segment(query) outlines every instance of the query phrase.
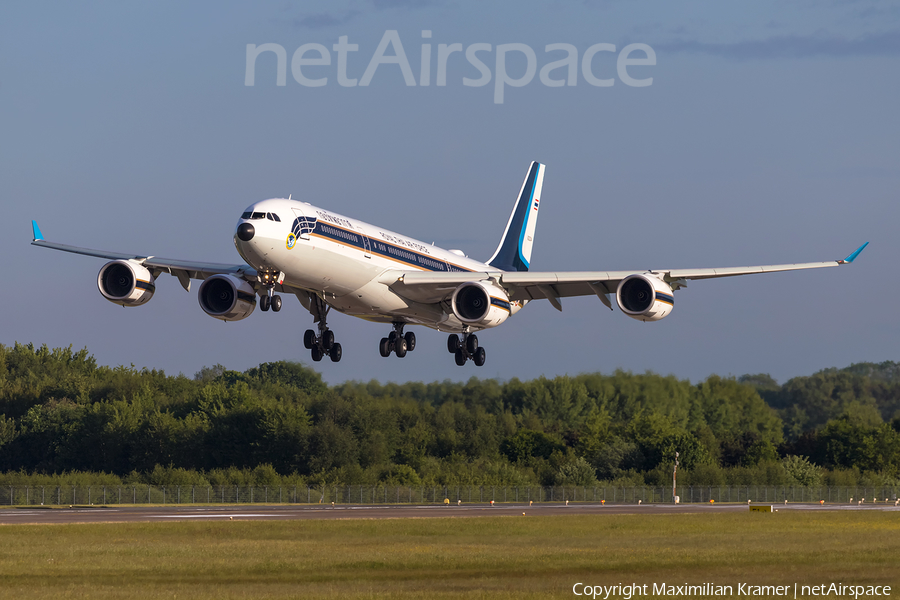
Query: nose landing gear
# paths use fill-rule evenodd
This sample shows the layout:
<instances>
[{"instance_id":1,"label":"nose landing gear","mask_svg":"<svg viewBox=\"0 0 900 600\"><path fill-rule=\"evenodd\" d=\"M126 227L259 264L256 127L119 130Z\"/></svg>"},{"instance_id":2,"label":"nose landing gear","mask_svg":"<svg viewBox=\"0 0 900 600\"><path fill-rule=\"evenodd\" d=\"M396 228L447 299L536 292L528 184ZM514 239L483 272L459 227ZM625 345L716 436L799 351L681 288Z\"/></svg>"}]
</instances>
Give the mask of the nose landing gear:
<instances>
[{"instance_id":1,"label":"nose landing gear","mask_svg":"<svg viewBox=\"0 0 900 600\"><path fill-rule=\"evenodd\" d=\"M393 351L398 358L404 358L408 352L414 351L416 344L416 338L414 332L407 332L404 336L403 329L406 324L398 322L393 323L394 330L390 332L389 336L380 340L379 347L379 352L382 357L388 357Z\"/></svg>"},{"instance_id":2,"label":"nose landing gear","mask_svg":"<svg viewBox=\"0 0 900 600\"><path fill-rule=\"evenodd\" d=\"M486 353L484 348L479 346L477 336L471 333L463 333L462 341L457 334L451 334L448 338L448 351L455 356L455 361L458 366L464 366L470 358L476 366L480 367L484 365L486 358Z\"/></svg>"},{"instance_id":3,"label":"nose landing gear","mask_svg":"<svg viewBox=\"0 0 900 600\"><path fill-rule=\"evenodd\" d=\"M271 306L272 312L278 312L281 310L283 302L281 296L273 294L273 290L269 289L267 295L260 297L260 309L263 311L268 311Z\"/></svg>"},{"instance_id":4,"label":"nose landing gear","mask_svg":"<svg viewBox=\"0 0 900 600\"><path fill-rule=\"evenodd\" d=\"M280 272L272 272L266 271L258 274L258 280L265 290L265 295L260 294L260 300L259 305L261 310L265 312L271 307L274 312L279 312L282 307L282 298L278 295L274 294L274 288L276 284L282 284L285 277L284 273Z\"/></svg>"}]
</instances>

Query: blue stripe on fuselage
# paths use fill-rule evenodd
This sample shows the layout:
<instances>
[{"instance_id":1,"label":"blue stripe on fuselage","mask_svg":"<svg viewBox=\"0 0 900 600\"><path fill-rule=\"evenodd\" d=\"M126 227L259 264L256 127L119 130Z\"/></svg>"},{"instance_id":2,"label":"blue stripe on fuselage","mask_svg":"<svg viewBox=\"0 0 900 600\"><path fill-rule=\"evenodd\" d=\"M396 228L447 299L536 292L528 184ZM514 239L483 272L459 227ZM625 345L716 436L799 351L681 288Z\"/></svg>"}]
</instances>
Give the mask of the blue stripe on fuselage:
<instances>
[{"instance_id":1,"label":"blue stripe on fuselage","mask_svg":"<svg viewBox=\"0 0 900 600\"><path fill-rule=\"evenodd\" d=\"M431 256L366 236L369 243L369 249L365 244L363 235L329 223L318 222L310 234L326 239L389 259L402 264L436 272L472 272L470 270Z\"/></svg>"}]
</instances>

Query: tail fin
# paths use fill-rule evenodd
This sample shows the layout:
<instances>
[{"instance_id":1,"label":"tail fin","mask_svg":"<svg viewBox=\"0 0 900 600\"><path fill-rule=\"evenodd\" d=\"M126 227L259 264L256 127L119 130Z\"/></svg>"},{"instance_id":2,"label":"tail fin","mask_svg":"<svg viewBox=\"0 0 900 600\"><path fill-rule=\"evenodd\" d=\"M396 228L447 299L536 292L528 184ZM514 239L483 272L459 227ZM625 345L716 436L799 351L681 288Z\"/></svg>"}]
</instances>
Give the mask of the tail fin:
<instances>
[{"instance_id":1,"label":"tail fin","mask_svg":"<svg viewBox=\"0 0 900 600\"><path fill-rule=\"evenodd\" d=\"M488 260L488 264L496 268L506 271L527 271L530 263L534 235L537 219L545 165L537 162L532 162L507 225L500 243L493 256Z\"/></svg>"}]
</instances>

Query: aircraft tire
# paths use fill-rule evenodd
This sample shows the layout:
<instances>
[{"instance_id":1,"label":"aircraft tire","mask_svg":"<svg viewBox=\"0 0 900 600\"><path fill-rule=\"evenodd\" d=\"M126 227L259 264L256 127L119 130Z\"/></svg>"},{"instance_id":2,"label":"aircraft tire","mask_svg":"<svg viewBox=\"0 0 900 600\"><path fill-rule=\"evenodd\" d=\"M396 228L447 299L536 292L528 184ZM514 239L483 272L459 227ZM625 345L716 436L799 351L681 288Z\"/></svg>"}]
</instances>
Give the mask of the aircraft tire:
<instances>
[{"instance_id":1,"label":"aircraft tire","mask_svg":"<svg viewBox=\"0 0 900 600\"><path fill-rule=\"evenodd\" d=\"M484 347L479 347L473 356L473 360L476 366L480 367L484 365L486 357L486 353Z\"/></svg>"},{"instance_id":2,"label":"aircraft tire","mask_svg":"<svg viewBox=\"0 0 900 600\"><path fill-rule=\"evenodd\" d=\"M478 348L478 339L476 335L472 334L466 338L466 349L470 355L474 356Z\"/></svg>"},{"instance_id":3,"label":"aircraft tire","mask_svg":"<svg viewBox=\"0 0 900 600\"><path fill-rule=\"evenodd\" d=\"M452 355L458 352L460 348L460 341L459 337L455 334L450 334L448 338L448 350Z\"/></svg>"},{"instance_id":4,"label":"aircraft tire","mask_svg":"<svg viewBox=\"0 0 900 600\"><path fill-rule=\"evenodd\" d=\"M278 294L272 297L271 303L271 307L274 312L278 312L281 310L283 302L281 297Z\"/></svg>"},{"instance_id":5,"label":"aircraft tire","mask_svg":"<svg viewBox=\"0 0 900 600\"><path fill-rule=\"evenodd\" d=\"M386 338L382 338L379 344L379 351L381 356L386 358L390 356L391 351L390 342L389 338L385 337Z\"/></svg>"},{"instance_id":6,"label":"aircraft tire","mask_svg":"<svg viewBox=\"0 0 900 600\"><path fill-rule=\"evenodd\" d=\"M269 296L265 295L260 297L260 303L259 301L260 310L265 311L263 312L268 311L270 305L270 301Z\"/></svg>"},{"instance_id":7,"label":"aircraft tire","mask_svg":"<svg viewBox=\"0 0 900 600\"><path fill-rule=\"evenodd\" d=\"M415 350L416 344L416 335L412 332L408 332L404 335L407 347L407 351L411 352Z\"/></svg>"},{"instance_id":8,"label":"aircraft tire","mask_svg":"<svg viewBox=\"0 0 900 600\"><path fill-rule=\"evenodd\" d=\"M322 335L322 345L326 352L330 351L334 344L335 340L334 333L330 330L325 330Z\"/></svg>"},{"instance_id":9,"label":"aircraft tire","mask_svg":"<svg viewBox=\"0 0 900 600\"><path fill-rule=\"evenodd\" d=\"M342 348L340 343L335 343L331 348L329 352L330 357L332 362L336 363L340 361L342 356Z\"/></svg>"},{"instance_id":10,"label":"aircraft tire","mask_svg":"<svg viewBox=\"0 0 900 600\"><path fill-rule=\"evenodd\" d=\"M461 349L457 349L455 353L455 361L458 366L463 366L466 364L467 358Z\"/></svg>"},{"instance_id":11,"label":"aircraft tire","mask_svg":"<svg viewBox=\"0 0 900 600\"><path fill-rule=\"evenodd\" d=\"M403 358L406 356L408 349L406 340L403 338L398 338L395 342L395 346L394 351L398 358Z\"/></svg>"},{"instance_id":12,"label":"aircraft tire","mask_svg":"<svg viewBox=\"0 0 900 600\"><path fill-rule=\"evenodd\" d=\"M304 336L304 347L307 349L311 349L316 346L316 335L314 331L310 329L305 331Z\"/></svg>"},{"instance_id":13,"label":"aircraft tire","mask_svg":"<svg viewBox=\"0 0 900 600\"><path fill-rule=\"evenodd\" d=\"M317 346L314 346L311 350L311 356L313 361L318 362L322 360L323 356L321 349Z\"/></svg>"}]
</instances>

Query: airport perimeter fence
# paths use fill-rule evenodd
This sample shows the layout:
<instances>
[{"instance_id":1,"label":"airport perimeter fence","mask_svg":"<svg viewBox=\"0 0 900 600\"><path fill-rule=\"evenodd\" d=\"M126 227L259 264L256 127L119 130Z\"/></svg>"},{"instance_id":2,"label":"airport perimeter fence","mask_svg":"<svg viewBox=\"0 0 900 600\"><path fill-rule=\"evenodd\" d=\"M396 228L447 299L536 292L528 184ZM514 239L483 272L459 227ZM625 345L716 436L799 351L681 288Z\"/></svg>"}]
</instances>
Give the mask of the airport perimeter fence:
<instances>
[{"instance_id":1,"label":"airport perimeter fence","mask_svg":"<svg viewBox=\"0 0 900 600\"><path fill-rule=\"evenodd\" d=\"M369 486L364 485L311 487L176 486L124 485L120 486L0 486L0 506L155 504L251 504L260 503L283 504L423 504L436 503L465 504L480 503L575 502L617 504L648 504L673 503L672 487L534 486ZM825 503L896 502L900 487L885 486L869 487L858 486L822 487L740 485L736 486L678 486L676 493L681 503L704 503L715 502L736 503L759 502L782 503Z\"/></svg>"}]
</instances>

